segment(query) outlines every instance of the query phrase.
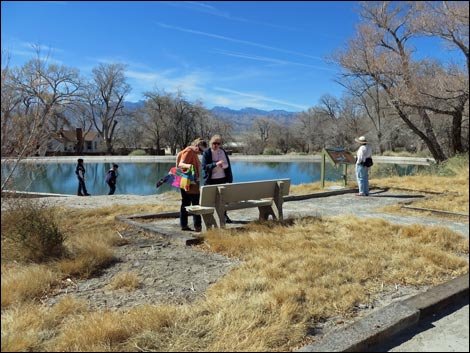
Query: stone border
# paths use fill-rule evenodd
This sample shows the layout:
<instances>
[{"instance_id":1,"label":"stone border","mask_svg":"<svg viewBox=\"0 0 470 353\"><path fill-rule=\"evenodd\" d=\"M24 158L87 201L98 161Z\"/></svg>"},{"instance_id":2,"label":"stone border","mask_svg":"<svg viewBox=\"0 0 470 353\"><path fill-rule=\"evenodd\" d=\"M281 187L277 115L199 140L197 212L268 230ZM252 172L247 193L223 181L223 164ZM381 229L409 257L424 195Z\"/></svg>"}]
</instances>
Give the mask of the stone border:
<instances>
[{"instance_id":1,"label":"stone border","mask_svg":"<svg viewBox=\"0 0 470 353\"><path fill-rule=\"evenodd\" d=\"M30 157L22 159L20 163L76 163L78 158L83 158L87 163L108 162L121 162L144 163L156 163L175 162L176 156L169 155L161 156L132 156L110 155L91 156L87 155L79 156L59 156L37 157ZM300 162L321 162L321 154L311 155L290 154L282 155L246 155L237 154L229 156L231 161L250 162L291 162L295 161ZM379 156L374 156L374 161L378 163L429 165L435 162L434 158L420 157ZM1 158L2 163L16 162L15 158Z\"/></svg>"},{"instance_id":2,"label":"stone border","mask_svg":"<svg viewBox=\"0 0 470 353\"><path fill-rule=\"evenodd\" d=\"M164 236L165 238L174 240L178 243L185 245L193 245L198 243L199 239L190 236L178 229L168 229L161 226L138 222L137 219L160 219L175 218L179 217L179 211L173 212L164 212L152 214L139 214L124 216L116 216L115 219L133 226L141 228L152 233ZM337 195L358 192L357 188L352 189L342 189L333 191L319 192L310 194L298 195L289 195L284 197L284 202L304 200L306 199L324 197Z\"/></svg>"},{"instance_id":3,"label":"stone border","mask_svg":"<svg viewBox=\"0 0 470 353\"><path fill-rule=\"evenodd\" d=\"M296 350L298 352L363 352L382 341L386 340L399 333L416 325L420 320L453 304L462 301L469 302L469 274L464 275L429 289L425 292L399 302L393 303L376 311L354 323L330 334L326 336L319 341Z\"/></svg>"},{"instance_id":4,"label":"stone border","mask_svg":"<svg viewBox=\"0 0 470 353\"><path fill-rule=\"evenodd\" d=\"M152 233L160 235L166 238L176 242L178 244L186 246L197 244L199 241L199 239L189 236L180 231L176 229L167 229L153 225L134 221L134 219L149 219L158 218L162 219L169 218L175 218L179 217L179 212L161 212L163 213L151 214L145 214L125 216L116 216L115 219L119 221L124 222L130 225L143 229Z\"/></svg>"}]
</instances>

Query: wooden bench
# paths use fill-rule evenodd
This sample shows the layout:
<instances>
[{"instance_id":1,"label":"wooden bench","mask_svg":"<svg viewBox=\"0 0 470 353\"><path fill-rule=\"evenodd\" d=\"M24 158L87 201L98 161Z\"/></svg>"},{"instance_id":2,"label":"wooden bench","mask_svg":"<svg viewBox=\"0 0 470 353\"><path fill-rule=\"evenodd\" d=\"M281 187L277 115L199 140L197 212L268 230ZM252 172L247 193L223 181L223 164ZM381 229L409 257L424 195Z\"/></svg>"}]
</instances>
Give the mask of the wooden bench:
<instances>
[{"instance_id":1,"label":"wooden bench","mask_svg":"<svg viewBox=\"0 0 470 353\"><path fill-rule=\"evenodd\" d=\"M225 228L225 211L257 207L259 210L259 220L267 220L270 215L275 219L283 220L282 206L284 201L284 196L289 195L290 183L290 179L279 179L277 180L268 180L203 186L201 190L199 206L186 206L187 211L192 214L201 215L206 228L216 227ZM275 206L277 213L274 212L273 206ZM217 214L217 222L215 215Z\"/></svg>"}]
</instances>

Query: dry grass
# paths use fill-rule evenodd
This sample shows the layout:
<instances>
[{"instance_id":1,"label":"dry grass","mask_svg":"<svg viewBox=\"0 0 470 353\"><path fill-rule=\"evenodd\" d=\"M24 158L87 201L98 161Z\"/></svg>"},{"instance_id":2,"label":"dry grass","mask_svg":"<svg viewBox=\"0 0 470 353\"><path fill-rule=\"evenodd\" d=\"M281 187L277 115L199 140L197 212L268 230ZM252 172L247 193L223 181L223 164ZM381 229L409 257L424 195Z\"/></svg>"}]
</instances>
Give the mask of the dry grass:
<instances>
[{"instance_id":1,"label":"dry grass","mask_svg":"<svg viewBox=\"0 0 470 353\"><path fill-rule=\"evenodd\" d=\"M241 231L211 231L206 234L205 241L212 251L243 259L243 265L231 272L208 290L206 298L193 304L137 307L127 312L94 312L65 310L62 319L57 323L54 309L38 308L44 317L42 322L39 314L23 311L23 315L16 313L16 323L2 320L2 332L7 338L4 348L9 350L16 342L10 337L18 335L19 327L28 327L26 338L31 341L21 343L23 348L56 351L126 351L147 350L170 351L284 351L292 349L304 339L308 327L319 321L339 315L348 317L353 315L352 306L362 303L370 303L385 285L415 285L436 284L468 272L468 262L458 254L468 253L468 240L445 228L429 228L418 226L403 227L390 224L382 220L336 219L321 219L308 218L295 221L292 226L254 224ZM18 308L5 310L7 317Z\"/></svg>"},{"instance_id":2,"label":"dry grass","mask_svg":"<svg viewBox=\"0 0 470 353\"><path fill-rule=\"evenodd\" d=\"M340 184L333 182L325 182L325 188L321 188L321 182L314 182L316 183L303 184L295 185L291 185L290 192L291 195L300 195L321 192L330 191L330 187L334 186L338 186ZM349 188L350 187L354 187L354 183L348 183Z\"/></svg>"},{"instance_id":3,"label":"dry grass","mask_svg":"<svg viewBox=\"0 0 470 353\"><path fill-rule=\"evenodd\" d=\"M112 281L107 287L109 289L114 290L123 289L129 291L136 289L140 287L142 281L136 273L128 272L121 272L114 277Z\"/></svg>"},{"instance_id":4,"label":"dry grass","mask_svg":"<svg viewBox=\"0 0 470 353\"><path fill-rule=\"evenodd\" d=\"M40 297L48 293L55 283L57 283L60 279L60 275L56 273L53 269L45 265L20 265L12 264L7 266L2 264L1 289L1 305L2 309L16 303L20 303Z\"/></svg>"},{"instance_id":5,"label":"dry grass","mask_svg":"<svg viewBox=\"0 0 470 353\"><path fill-rule=\"evenodd\" d=\"M398 189L399 190L404 189L427 195L426 199L415 201L410 206L465 214L469 214L469 179L468 156L466 157L458 157L448 162L447 165L442 166L439 172L444 175L427 175L425 174L417 176L383 178L371 180L371 187ZM443 194L441 195L425 194L427 191L438 192ZM397 207L392 207L385 210L396 212ZM402 209L400 212L412 213L413 211ZM433 213L432 217L437 217Z\"/></svg>"}]
</instances>

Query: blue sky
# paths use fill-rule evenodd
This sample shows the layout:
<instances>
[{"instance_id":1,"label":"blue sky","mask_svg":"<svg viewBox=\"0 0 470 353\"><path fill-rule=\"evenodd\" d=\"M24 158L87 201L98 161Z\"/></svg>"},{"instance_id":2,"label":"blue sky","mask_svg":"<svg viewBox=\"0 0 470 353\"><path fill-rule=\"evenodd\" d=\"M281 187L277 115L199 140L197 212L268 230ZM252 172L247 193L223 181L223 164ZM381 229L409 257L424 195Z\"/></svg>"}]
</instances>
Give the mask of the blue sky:
<instances>
[{"instance_id":1,"label":"blue sky","mask_svg":"<svg viewBox=\"0 0 470 353\"><path fill-rule=\"evenodd\" d=\"M339 97L343 89L334 80L340 70L325 61L325 57L342 47L354 33L354 27L358 23L357 2L289 1L160 1L1 1L1 48L10 54L10 66L19 66L36 56L31 44L42 46L42 54L50 53L50 60L78 69L87 78L99 62L119 62L127 65L126 76L132 90L126 101L141 101L143 92L158 89L173 93L180 88L190 101L201 100L205 107L224 106L234 109L251 107L268 110L279 109L290 111L302 111L317 104L322 95L329 94Z\"/></svg>"}]
</instances>

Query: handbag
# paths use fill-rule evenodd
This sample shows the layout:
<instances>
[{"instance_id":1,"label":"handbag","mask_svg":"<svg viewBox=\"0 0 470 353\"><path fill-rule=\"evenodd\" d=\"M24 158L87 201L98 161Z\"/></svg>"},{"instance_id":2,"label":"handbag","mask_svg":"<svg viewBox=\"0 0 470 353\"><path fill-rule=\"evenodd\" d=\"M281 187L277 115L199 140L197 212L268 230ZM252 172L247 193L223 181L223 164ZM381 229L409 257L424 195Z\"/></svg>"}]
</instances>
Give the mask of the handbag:
<instances>
[{"instance_id":1,"label":"handbag","mask_svg":"<svg viewBox=\"0 0 470 353\"><path fill-rule=\"evenodd\" d=\"M369 157L361 164L366 167L370 167L373 166L373 161L371 157Z\"/></svg>"},{"instance_id":2,"label":"handbag","mask_svg":"<svg viewBox=\"0 0 470 353\"><path fill-rule=\"evenodd\" d=\"M190 184L189 189L185 191L189 194L199 194L200 192L199 185L199 181L192 181Z\"/></svg>"}]
</instances>

